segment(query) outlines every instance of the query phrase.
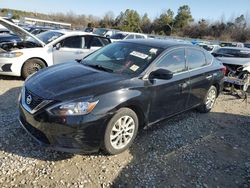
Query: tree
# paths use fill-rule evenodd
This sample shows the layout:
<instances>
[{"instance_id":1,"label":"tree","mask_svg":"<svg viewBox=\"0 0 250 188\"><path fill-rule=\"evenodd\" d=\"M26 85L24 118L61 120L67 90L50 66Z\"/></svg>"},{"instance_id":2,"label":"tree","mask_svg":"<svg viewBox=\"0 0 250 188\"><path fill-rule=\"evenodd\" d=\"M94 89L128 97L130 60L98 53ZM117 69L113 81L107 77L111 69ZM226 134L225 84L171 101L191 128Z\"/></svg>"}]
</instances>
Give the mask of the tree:
<instances>
[{"instance_id":1,"label":"tree","mask_svg":"<svg viewBox=\"0 0 250 188\"><path fill-rule=\"evenodd\" d=\"M247 24L246 21L245 17L243 16L245 15L242 15L238 17L235 19L235 26L239 29L245 29Z\"/></svg>"},{"instance_id":2,"label":"tree","mask_svg":"<svg viewBox=\"0 0 250 188\"><path fill-rule=\"evenodd\" d=\"M122 11L118 16L115 21L117 27L122 30L132 32L141 32L140 23L140 15L136 12L138 11L128 9L123 13Z\"/></svg>"},{"instance_id":3,"label":"tree","mask_svg":"<svg viewBox=\"0 0 250 188\"><path fill-rule=\"evenodd\" d=\"M147 13L145 13L142 17L141 19L140 26L143 33L151 33L151 27L152 29L151 21L148 17Z\"/></svg>"},{"instance_id":4,"label":"tree","mask_svg":"<svg viewBox=\"0 0 250 188\"><path fill-rule=\"evenodd\" d=\"M166 10L168 11L162 13L159 18L157 18L154 22L154 27L156 32L159 33L163 33L167 35L171 35L173 29L174 19L174 12L170 9Z\"/></svg>"},{"instance_id":5,"label":"tree","mask_svg":"<svg viewBox=\"0 0 250 188\"><path fill-rule=\"evenodd\" d=\"M191 11L188 5L184 5L180 7L179 8L177 14L175 18L175 22L174 26L175 28L182 29L190 24L193 20L191 13Z\"/></svg>"},{"instance_id":6,"label":"tree","mask_svg":"<svg viewBox=\"0 0 250 188\"><path fill-rule=\"evenodd\" d=\"M107 28L105 27L111 28L114 24L114 13L111 11L107 12L104 16L102 20L101 18L99 25L102 27Z\"/></svg>"}]
</instances>

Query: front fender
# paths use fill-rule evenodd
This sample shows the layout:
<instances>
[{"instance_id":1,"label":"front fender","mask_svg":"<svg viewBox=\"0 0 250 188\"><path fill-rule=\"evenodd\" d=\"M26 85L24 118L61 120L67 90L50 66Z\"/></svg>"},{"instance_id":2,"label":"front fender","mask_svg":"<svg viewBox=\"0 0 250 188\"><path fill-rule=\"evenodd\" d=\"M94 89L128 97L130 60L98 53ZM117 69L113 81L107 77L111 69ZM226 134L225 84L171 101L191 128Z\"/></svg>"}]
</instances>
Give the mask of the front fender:
<instances>
[{"instance_id":1,"label":"front fender","mask_svg":"<svg viewBox=\"0 0 250 188\"><path fill-rule=\"evenodd\" d=\"M99 101L97 107L93 111L96 115L103 116L107 114L112 116L117 110L123 107L129 107L139 109L145 119L146 122L147 120L147 116L149 109L149 108L151 101L149 93L150 92L146 90L142 91L143 90L139 88L137 89L122 89L103 94L97 97Z\"/></svg>"}]
</instances>

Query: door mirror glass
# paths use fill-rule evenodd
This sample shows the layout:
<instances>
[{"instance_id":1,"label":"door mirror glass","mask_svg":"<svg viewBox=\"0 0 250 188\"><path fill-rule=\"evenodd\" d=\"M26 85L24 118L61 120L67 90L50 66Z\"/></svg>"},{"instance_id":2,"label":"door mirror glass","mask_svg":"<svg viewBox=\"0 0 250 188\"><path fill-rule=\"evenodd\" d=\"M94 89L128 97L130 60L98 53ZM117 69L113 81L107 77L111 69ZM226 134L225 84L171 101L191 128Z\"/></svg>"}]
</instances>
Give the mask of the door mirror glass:
<instances>
[{"instance_id":1,"label":"door mirror glass","mask_svg":"<svg viewBox=\"0 0 250 188\"><path fill-rule=\"evenodd\" d=\"M168 80L172 79L173 75L173 72L170 71L165 69L158 69L150 73L149 78L150 79L157 79Z\"/></svg>"}]
</instances>

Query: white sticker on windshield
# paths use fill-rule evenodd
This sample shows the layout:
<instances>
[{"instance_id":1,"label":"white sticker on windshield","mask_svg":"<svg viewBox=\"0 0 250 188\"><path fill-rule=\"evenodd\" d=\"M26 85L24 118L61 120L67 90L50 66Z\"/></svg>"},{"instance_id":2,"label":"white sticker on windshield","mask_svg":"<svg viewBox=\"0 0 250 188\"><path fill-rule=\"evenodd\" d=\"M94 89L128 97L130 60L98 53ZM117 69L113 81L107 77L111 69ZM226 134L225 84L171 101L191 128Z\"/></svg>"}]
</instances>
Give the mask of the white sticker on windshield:
<instances>
[{"instance_id":1,"label":"white sticker on windshield","mask_svg":"<svg viewBox=\"0 0 250 188\"><path fill-rule=\"evenodd\" d=\"M158 50L159 49L151 48L149 52L152 54L156 54Z\"/></svg>"},{"instance_id":2,"label":"white sticker on windshield","mask_svg":"<svg viewBox=\"0 0 250 188\"><path fill-rule=\"evenodd\" d=\"M135 51L133 51L129 54L139 58L144 59L145 59L149 56L148 55Z\"/></svg>"},{"instance_id":3,"label":"white sticker on windshield","mask_svg":"<svg viewBox=\"0 0 250 188\"><path fill-rule=\"evenodd\" d=\"M130 68L131 70L135 72L136 71L139 69L139 66L135 65L132 65Z\"/></svg>"}]
</instances>

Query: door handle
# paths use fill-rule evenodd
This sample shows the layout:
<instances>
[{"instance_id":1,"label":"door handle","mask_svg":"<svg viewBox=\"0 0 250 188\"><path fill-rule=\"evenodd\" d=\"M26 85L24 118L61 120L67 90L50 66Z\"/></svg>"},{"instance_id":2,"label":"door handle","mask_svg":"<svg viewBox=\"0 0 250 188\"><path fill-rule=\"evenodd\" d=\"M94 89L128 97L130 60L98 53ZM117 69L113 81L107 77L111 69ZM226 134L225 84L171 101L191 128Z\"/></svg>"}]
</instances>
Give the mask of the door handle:
<instances>
[{"instance_id":1,"label":"door handle","mask_svg":"<svg viewBox=\"0 0 250 188\"><path fill-rule=\"evenodd\" d=\"M213 76L214 75L210 75L206 76L206 79L210 80Z\"/></svg>"}]
</instances>

